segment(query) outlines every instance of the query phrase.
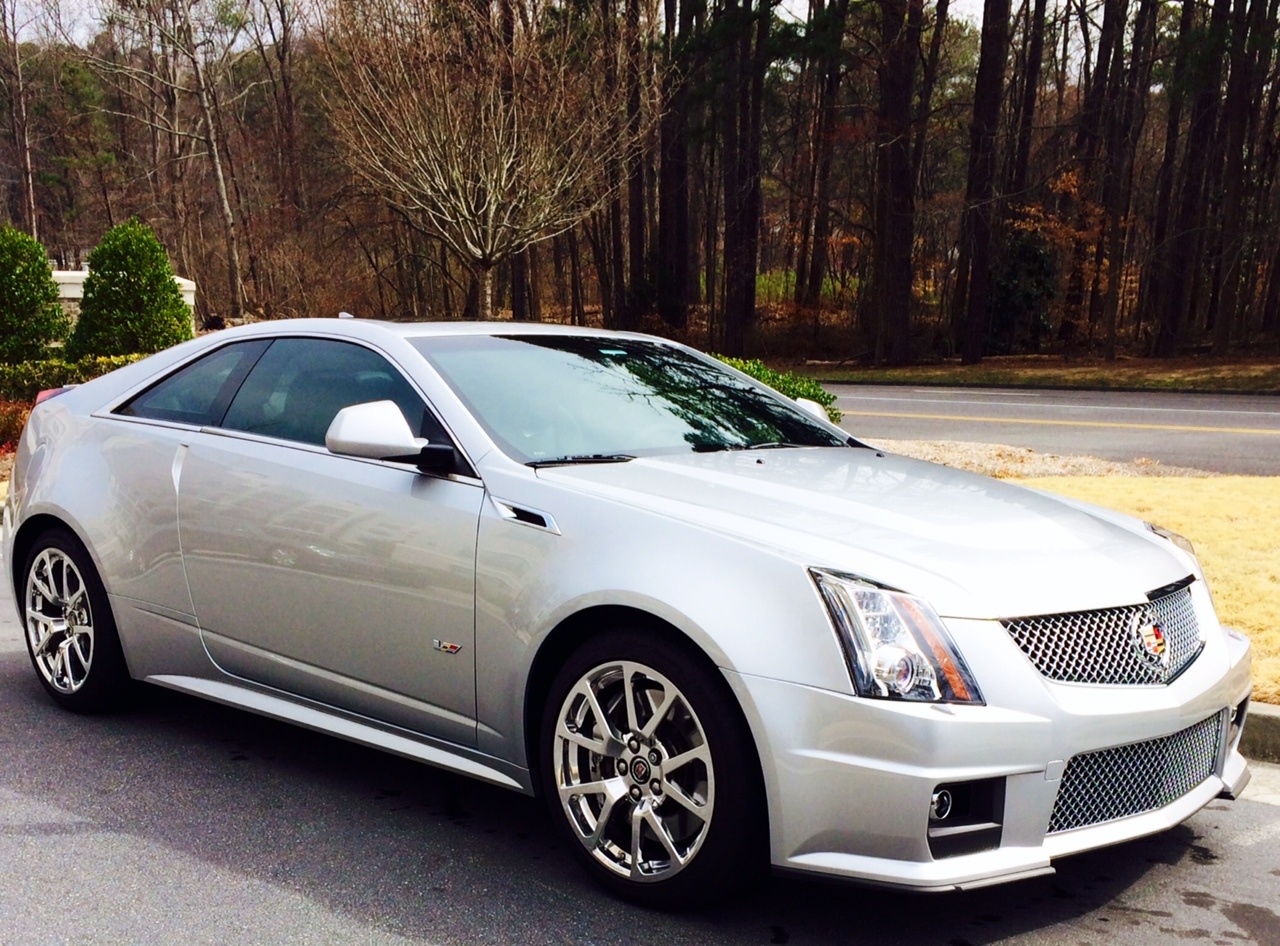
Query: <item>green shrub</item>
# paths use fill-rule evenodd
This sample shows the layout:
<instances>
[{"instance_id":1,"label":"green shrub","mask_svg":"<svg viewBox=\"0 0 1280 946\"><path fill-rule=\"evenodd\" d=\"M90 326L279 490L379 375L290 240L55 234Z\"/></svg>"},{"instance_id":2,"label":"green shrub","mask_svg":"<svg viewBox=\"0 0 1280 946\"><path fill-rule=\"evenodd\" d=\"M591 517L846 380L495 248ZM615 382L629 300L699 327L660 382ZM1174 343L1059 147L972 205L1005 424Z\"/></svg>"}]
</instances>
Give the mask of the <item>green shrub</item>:
<instances>
[{"instance_id":1,"label":"green shrub","mask_svg":"<svg viewBox=\"0 0 1280 946\"><path fill-rule=\"evenodd\" d=\"M13 365L0 364L0 401L25 402L29 404L41 390L85 382L144 357L136 355L92 357L69 363L62 360L52 359Z\"/></svg>"},{"instance_id":2,"label":"green shrub","mask_svg":"<svg viewBox=\"0 0 1280 946\"><path fill-rule=\"evenodd\" d=\"M45 356L49 342L65 339L70 323L58 302L58 290L53 280L46 252L39 242L26 234L7 225L0 228L0 364L15 364Z\"/></svg>"},{"instance_id":3,"label":"green shrub","mask_svg":"<svg viewBox=\"0 0 1280 946\"><path fill-rule=\"evenodd\" d=\"M834 423L838 423L843 415L834 405L836 396L828 392L815 380L789 372L779 372L772 369L757 359L745 360L716 354L718 359L791 398L805 398L816 402L824 407L830 420Z\"/></svg>"},{"instance_id":4,"label":"green shrub","mask_svg":"<svg viewBox=\"0 0 1280 946\"><path fill-rule=\"evenodd\" d=\"M90 355L119 355L155 352L191 338L190 313L174 281L173 269L164 250L151 229L134 218L111 229L88 257L89 273L86 278L78 323L68 346L68 354L75 359Z\"/></svg>"}]
</instances>

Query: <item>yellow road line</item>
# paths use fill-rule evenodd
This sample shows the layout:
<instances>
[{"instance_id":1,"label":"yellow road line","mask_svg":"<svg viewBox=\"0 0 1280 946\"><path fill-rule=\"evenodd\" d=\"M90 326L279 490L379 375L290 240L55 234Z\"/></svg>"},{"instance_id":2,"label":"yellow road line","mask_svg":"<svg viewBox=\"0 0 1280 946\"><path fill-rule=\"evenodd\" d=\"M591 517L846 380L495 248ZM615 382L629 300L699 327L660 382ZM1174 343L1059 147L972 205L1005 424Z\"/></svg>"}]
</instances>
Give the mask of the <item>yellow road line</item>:
<instances>
[{"instance_id":1,"label":"yellow road line","mask_svg":"<svg viewBox=\"0 0 1280 946\"><path fill-rule=\"evenodd\" d=\"M1151 424L1093 421L1014 418L919 413L856 411L842 410L843 416L858 416L948 421L1078 427L1132 429L1255 435L1280 435L1280 429L1223 427L1161 424Z\"/></svg>"}]
</instances>

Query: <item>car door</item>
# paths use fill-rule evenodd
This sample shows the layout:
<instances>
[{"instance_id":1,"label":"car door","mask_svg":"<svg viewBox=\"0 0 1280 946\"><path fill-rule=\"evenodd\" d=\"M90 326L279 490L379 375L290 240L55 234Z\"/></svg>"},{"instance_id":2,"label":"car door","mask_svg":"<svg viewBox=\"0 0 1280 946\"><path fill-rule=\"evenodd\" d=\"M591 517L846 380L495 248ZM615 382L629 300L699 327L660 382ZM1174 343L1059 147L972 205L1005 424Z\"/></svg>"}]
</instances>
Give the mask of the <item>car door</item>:
<instances>
[{"instance_id":1,"label":"car door","mask_svg":"<svg viewBox=\"0 0 1280 946\"><path fill-rule=\"evenodd\" d=\"M217 428L205 428L193 440L181 466L178 504L183 560L202 637L211 659L230 674L365 716L463 744L475 741L474 604L475 545L483 488L469 475L429 476L410 465L336 456L323 447L324 433L337 411L351 404L386 399L395 400L411 425L433 441L448 437L404 375L379 352L351 342L313 338L279 338L258 359Z\"/></svg>"}]
</instances>

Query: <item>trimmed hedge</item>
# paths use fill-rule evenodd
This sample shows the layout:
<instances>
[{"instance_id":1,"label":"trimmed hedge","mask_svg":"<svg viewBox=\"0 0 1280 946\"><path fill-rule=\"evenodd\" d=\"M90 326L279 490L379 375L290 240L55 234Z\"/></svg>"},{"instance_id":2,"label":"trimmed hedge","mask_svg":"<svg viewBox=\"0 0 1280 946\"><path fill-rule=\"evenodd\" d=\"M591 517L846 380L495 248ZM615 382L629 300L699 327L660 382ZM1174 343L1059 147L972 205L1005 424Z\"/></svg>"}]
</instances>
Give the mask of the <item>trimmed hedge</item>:
<instances>
[{"instance_id":1,"label":"trimmed hedge","mask_svg":"<svg viewBox=\"0 0 1280 946\"><path fill-rule=\"evenodd\" d=\"M836 396L828 392L815 380L789 372L779 372L770 368L758 359L745 360L721 355L714 355L721 361L763 383L792 399L805 398L814 401L824 407L831 422L838 423L843 415L835 406Z\"/></svg>"},{"instance_id":2,"label":"trimmed hedge","mask_svg":"<svg viewBox=\"0 0 1280 946\"><path fill-rule=\"evenodd\" d=\"M0 401L31 402L41 390L85 382L147 356L141 354L91 357L72 362L54 359L12 365L0 364Z\"/></svg>"},{"instance_id":3,"label":"trimmed hedge","mask_svg":"<svg viewBox=\"0 0 1280 946\"><path fill-rule=\"evenodd\" d=\"M167 254L150 227L134 218L109 230L88 258L89 271L85 281L77 325L67 345L67 354L74 358L98 355L108 356L142 352L156 352L191 338L190 311L183 301Z\"/></svg>"}]
</instances>

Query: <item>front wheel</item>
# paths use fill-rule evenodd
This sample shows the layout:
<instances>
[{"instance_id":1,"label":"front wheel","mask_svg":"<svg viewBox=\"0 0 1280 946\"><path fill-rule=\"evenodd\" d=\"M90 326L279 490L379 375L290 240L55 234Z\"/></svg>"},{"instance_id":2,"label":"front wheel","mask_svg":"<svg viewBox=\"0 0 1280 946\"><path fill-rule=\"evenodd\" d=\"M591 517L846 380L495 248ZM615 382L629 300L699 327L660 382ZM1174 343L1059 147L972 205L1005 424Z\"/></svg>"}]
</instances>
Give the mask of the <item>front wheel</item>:
<instances>
[{"instance_id":1,"label":"front wheel","mask_svg":"<svg viewBox=\"0 0 1280 946\"><path fill-rule=\"evenodd\" d=\"M73 711L90 712L113 708L124 694L129 678L107 597L86 550L74 534L60 527L43 534L28 555L24 572L23 599L25 637L31 661L44 688L58 704Z\"/></svg>"},{"instance_id":2,"label":"front wheel","mask_svg":"<svg viewBox=\"0 0 1280 946\"><path fill-rule=\"evenodd\" d=\"M554 817L595 878L621 897L650 906L680 906L737 891L762 868L765 807L752 741L726 683L696 655L658 635L641 631L618 631L595 637L568 659L553 685L542 724L540 770L543 790Z\"/></svg>"}]
</instances>

